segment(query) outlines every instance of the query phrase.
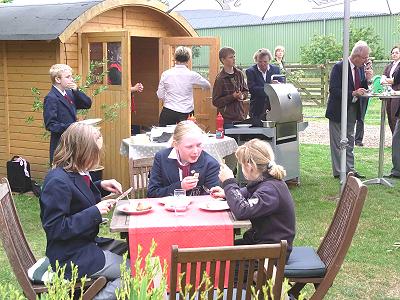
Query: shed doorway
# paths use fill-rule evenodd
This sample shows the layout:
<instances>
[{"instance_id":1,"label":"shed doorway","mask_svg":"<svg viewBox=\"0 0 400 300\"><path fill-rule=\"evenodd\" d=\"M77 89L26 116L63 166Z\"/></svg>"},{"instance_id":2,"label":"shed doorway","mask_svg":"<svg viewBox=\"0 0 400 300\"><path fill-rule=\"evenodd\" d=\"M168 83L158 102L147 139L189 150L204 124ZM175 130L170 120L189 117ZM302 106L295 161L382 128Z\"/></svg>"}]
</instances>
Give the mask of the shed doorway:
<instances>
[{"instance_id":1,"label":"shed doorway","mask_svg":"<svg viewBox=\"0 0 400 300\"><path fill-rule=\"evenodd\" d=\"M143 93L134 93L134 97L133 106L131 110L131 115L132 133L139 133L140 129L158 124L159 110L159 101L156 94L159 80L160 69L159 64L159 38L143 37L139 37L131 36L130 44L131 44L130 58L131 64L131 85L134 86L137 82L141 82L144 87Z\"/></svg>"}]
</instances>

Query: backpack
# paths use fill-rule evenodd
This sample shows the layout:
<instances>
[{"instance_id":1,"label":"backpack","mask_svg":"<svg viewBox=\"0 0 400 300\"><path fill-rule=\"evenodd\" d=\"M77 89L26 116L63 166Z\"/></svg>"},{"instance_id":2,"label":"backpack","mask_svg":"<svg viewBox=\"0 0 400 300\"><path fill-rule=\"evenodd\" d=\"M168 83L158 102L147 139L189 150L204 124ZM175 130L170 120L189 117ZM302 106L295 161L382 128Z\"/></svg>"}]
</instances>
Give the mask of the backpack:
<instances>
[{"instance_id":1,"label":"backpack","mask_svg":"<svg viewBox=\"0 0 400 300\"><path fill-rule=\"evenodd\" d=\"M19 156L15 156L9 161L7 161L7 178L9 182L12 192L24 193L32 190L32 182L30 174L30 164L23 158Z\"/></svg>"}]
</instances>

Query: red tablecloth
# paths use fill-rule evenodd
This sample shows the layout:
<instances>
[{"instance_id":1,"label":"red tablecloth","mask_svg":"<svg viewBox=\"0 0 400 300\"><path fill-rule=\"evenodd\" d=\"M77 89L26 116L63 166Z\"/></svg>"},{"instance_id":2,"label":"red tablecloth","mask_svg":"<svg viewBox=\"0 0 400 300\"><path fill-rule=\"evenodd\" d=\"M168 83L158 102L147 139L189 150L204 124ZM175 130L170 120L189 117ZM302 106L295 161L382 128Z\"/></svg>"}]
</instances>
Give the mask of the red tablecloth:
<instances>
[{"instance_id":1,"label":"red tablecloth","mask_svg":"<svg viewBox=\"0 0 400 300\"><path fill-rule=\"evenodd\" d=\"M156 241L157 245L155 255L159 256L161 261L166 260L169 267L170 265L171 245L177 245L181 248L221 246L229 246L233 245L234 236L233 233L233 224L227 211L206 211L199 208L199 204L211 200L210 196L199 196L195 197L191 197L192 202L183 216L176 216L174 212L167 211L164 206L160 204L158 198L148 199L152 204L153 210L147 214L131 216L129 226L129 248L132 265L132 271L137 254L137 245L140 244L143 248L142 255L147 255L153 238Z\"/></svg>"}]
</instances>

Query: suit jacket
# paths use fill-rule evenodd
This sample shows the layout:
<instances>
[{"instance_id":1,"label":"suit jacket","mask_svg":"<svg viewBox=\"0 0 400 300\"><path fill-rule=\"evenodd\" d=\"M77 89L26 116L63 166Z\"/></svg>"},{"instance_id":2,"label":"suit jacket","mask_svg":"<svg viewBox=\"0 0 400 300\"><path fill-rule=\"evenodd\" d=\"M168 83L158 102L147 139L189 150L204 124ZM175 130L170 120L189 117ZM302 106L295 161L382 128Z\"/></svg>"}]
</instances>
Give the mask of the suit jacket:
<instances>
[{"instance_id":1,"label":"suit jacket","mask_svg":"<svg viewBox=\"0 0 400 300\"><path fill-rule=\"evenodd\" d=\"M86 109L90 108L92 103L91 99L82 92L78 90L65 90L68 96L72 103L71 103L53 86L44 100L44 107L43 116L46 129L51 132L50 145L50 161L52 161L54 152L59 142L61 135L69 126L71 124L76 121L76 117L77 109Z\"/></svg>"},{"instance_id":2,"label":"suit jacket","mask_svg":"<svg viewBox=\"0 0 400 300\"><path fill-rule=\"evenodd\" d=\"M149 197L163 197L173 195L175 189L181 189L181 182L179 174L179 170L176 159L167 158L173 148L167 148L156 153L152 169L150 173L150 177L147 195ZM205 194L204 190L200 187L204 185L209 188L219 185L219 181L218 176L220 167L217 160L203 150L196 163L191 165L191 170L195 170L199 175L199 180L196 189L200 192L196 192L196 194Z\"/></svg>"},{"instance_id":3,"label":"suit jacket","mask_svg":"<svg viewBox=\"0 0 400 300\"><path fill-rule=\"evenodd\" d=\"M399 73L400 67L400 62L396 67L394 71L392 76L393 76L394 81L392 85L392 89L397 91L400 90L400 71ZM383 72L383 76L384 75L389 78L390 78L390 71L394 63L394 61L392 61L386 66Z\"/></svg>"},{"instance_id":4,"label":"suit jacket","mask_svg":"<svg viewBox=\"0 0 400 300\"><path fill-rule=\"evenodd\" d=\"M266 79L265 81L261 73L258 69L257 64L256 64L246 70L247 82L248 88L251 94L250 103L250 117L259 119L263 117L267 108L269 110L271 109L269 99L264 90L265 83L271 83L271 76L275 74L280 74L280 70L279 67L270 64L266 75Z\"/></svg>"},{"instance_id":5,"label":"suit jacket","mask_svg":"<svg viewBox=\"0 0 400 300\"><path fill-rule=\"evenodd\" d=\"M70 279L71 273L70 263L72 262L78 266L79 277L81 277L87 274L89 276L103 268L105 264L105 258L102 250L97 245L95 240L99 231L99 225L103 219L96 205L107 192L101 190L100 181L94 183L90 182L90 188L79 173L67 172L61 168L57 168L49 171L44 181L40 202L42 225L46 233L47 241L46 254L54 270L57 259L62 267L66 263L66 277Z\"/></svg>"},{"instance_id":6,"label":"suit jacket","mask_svg":"<svg viewBox=\"0 0 400 300\"><path fill-rule=\"evenodd\" d=\"M325 116L332 121L340 123L341 121L341 104L342 82L342 75L343 61L340 61L333 66L330 76L329 95L326 112ZM358 108L357 113L357 120L362 120L362 112L365 114L366 109L368 102L365 98L361 97L357 102L353 104L352 101L353 98L352 93L355 89L354 84L351 67L349 62L347 62L348 66L348 88L347 93L348 109L352 105L357 105ZM368 89L368 85L367 81L365 77L365 73L363 68L359 68L360 73L361 87Z\"/></svg>"}]
</instances>

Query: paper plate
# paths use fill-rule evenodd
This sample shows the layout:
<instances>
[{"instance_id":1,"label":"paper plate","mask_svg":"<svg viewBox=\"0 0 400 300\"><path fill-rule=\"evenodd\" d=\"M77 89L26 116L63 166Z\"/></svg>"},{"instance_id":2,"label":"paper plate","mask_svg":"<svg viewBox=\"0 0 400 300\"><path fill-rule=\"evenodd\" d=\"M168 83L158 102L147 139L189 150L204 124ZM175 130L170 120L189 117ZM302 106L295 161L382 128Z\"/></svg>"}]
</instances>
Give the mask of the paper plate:
<instances>
[{"instance_id":1,"label":"paper plate","mask_svg":"<svg viewBox=\"0 0 400 300\"><path fill-rule=\"evenodd\" d=\"M165 205L165 209L168 211L176 212L175 211L175 207L170 205ZM188 205L186 206L177 208L176 211L179 212L183 212L187 210L188 209Z\"/></svg>"},{"instance_id":2,"label":"paper plate","mask_svg":"<svg viewBox=\"0 0 400 300\"><path fill-rule=\"evenodd\" d=\"M150 204L142 202L143 205L149 206L149 208L142 210L137 210L137 205L138 207L139 202L135 203L130 203L119 205L116 209L121 212L127 214L135 215L148 213L148 212L152 211L152 208Z\"/></svg>"},{"instance_id":3,"label":"paper plate","mask_svg":"<svg viewBox=\"0 0 400 300\"><path fill-rule=\"evenodd\" d=\"M252 126L252 124L234 124L235 127L242 128L247 128Z\"/></svg>"},{"instance_id":4,"label":"paper plate","mask_svg":"<svg viewBox=\"0 0 400 300\"><path fill-rule=\"evenodd\" d=\"M174 196L166 196L168 197L159 198L158 201L161 205L166 205L166 203L168 203L172 201L174 201ZM187 201L188 201L187 205L188 205L192 203L191 199L187 197Z\"/></svg>"},{"instance_id":5,"label":"paper plate","mask_svg":"<svg viewBox=\"0 0 400 300\"><path fill-rule=\"evenodd\" d=\"M227 202L226 201L222 201L214 200L209 202L201 203L199 206L199 208L204 210L211 211L219 211L228 210L230 209Z\"/></svg>"},{"instance_id":6,"label":"paper plate","mask_svg":"<svg viewBox=\"0 0 400 300\"><path fill-rule=\"evenodd\" d=\"M81 123L89 125L96 125L102 121L102 119L100 118L96 118L98 119L88 119L80 121L77 123Z\"/></svg>"}]
</instances>

